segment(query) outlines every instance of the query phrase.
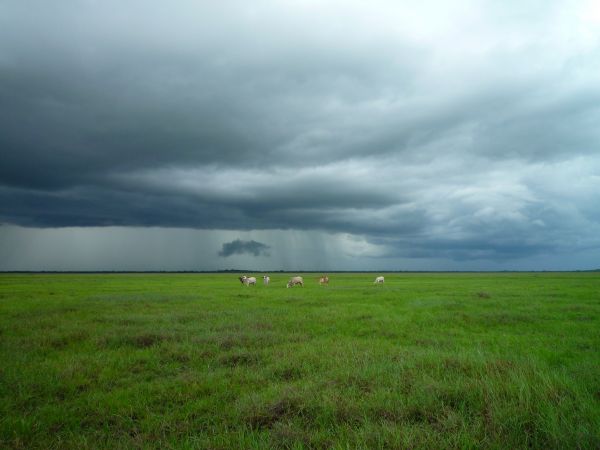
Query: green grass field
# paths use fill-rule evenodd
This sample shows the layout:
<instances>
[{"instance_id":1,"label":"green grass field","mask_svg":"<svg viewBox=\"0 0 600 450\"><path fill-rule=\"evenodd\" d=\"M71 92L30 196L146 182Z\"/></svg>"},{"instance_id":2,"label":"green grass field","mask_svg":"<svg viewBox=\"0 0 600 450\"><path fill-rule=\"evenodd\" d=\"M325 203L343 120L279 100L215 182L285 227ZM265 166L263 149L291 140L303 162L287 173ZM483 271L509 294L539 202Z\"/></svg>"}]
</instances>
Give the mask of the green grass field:
<instances>
[{"instance_id":1,"label":"green grass field","mask_svg":"<svg viewBox=\"0 0 600 450\"><path fill-rule=\"evenodd\" d=\"M271 286L242 287L234 274L130 274L0 275L0 448L209 448L213 449L244 448L600 448L600 273L464 274L386 274L385 286L372 285L375 274L330 274L330 287L319 287L316 274L305 274L306 288L284 288L289 274L273 274Z\"/></svg>"}]
</instances>

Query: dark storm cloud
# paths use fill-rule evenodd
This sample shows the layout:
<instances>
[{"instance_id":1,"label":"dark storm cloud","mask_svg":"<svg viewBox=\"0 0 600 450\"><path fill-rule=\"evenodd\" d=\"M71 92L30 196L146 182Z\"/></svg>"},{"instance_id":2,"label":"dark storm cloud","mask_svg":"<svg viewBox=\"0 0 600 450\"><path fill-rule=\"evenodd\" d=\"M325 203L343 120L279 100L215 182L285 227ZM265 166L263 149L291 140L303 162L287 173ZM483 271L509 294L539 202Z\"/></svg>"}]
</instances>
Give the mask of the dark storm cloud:
<instances>
[{"instance_id":1,"label":"dark storm cloud","mask_svg":"<svg viewBox=\"0 0 600 450\"><path fill-rule=\"evenodd\" d=\"M222 250L218 254L219 256L224 257L228 257L232 255L239 254L250 254L256 257L262 255L268 256L268 249L271 248L267 245L253 240L248 241L244 241L237 239L231 242L225 243L222 246Z\"/></svg>"},{"instance_id":2,"label":"dark storm cloud","mask_svg":"<svg viewBox=\"0 0 600 450\"><path fill-rule=\"evenodd\" d=\"M502 259L592 245L599 222L597 211L600 132L600 96L598 26L585 6L568 8L561 2L550 2L542 14L534 2L523 2L516 12L489 2L465 2L455 9L429 0L409 7L401 2L335 3L226 2L209 5L183 1L167 8L159 2L7 2L0 7L0 223L39 227L92 226L152 226L231 230L317 230L357 234L387 249L383 254L418 257ZM575 194L569 195L556 188L575 179Z\"/></svg>"}]
</instances>

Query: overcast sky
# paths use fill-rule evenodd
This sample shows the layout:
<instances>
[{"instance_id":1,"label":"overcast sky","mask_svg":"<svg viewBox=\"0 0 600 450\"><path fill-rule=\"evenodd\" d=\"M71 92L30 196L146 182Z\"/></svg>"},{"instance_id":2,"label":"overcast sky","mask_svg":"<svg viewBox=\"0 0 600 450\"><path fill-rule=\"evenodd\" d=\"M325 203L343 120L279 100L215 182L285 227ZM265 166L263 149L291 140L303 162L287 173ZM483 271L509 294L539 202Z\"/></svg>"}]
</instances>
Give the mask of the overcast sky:
<instances>
[{"instance_id":1,"label":"overcast sky","mask_svg":"<svg viewBox=\"0 0 600 450\"><path fill-rule=\"evenodd\" d=\"M0 270L203 270L235 268L262 270L563 270L600 268L600 3L584 1L301 1L228 1L0 0Z\"/></svg>"}]
</instances>

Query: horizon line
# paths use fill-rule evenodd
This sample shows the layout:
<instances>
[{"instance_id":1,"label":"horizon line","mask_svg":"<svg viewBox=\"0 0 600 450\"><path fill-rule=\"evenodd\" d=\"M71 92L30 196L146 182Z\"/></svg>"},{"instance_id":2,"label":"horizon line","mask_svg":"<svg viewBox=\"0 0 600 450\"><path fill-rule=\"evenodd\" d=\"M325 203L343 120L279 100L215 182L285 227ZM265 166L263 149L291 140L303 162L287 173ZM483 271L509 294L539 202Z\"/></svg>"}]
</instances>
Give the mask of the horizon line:
<instances>
[{"instance_id":1,"label":"horizon line","mask_svg":"<svg viewBox=\"0 0 600 450\"><path fill-rule=\"evenodd\" d=\"M116 274L139 273L147 273L151 274L170 273L176 274L181 273L197 273L201 274L220 273L327 273L562 273L585 272L600 272L600 268L595 269L547 270L514 270L510 269L502 270L270 270L255 270L233 269L211 270L0 270L0 274Z\"/></svg>"}]
</instances>

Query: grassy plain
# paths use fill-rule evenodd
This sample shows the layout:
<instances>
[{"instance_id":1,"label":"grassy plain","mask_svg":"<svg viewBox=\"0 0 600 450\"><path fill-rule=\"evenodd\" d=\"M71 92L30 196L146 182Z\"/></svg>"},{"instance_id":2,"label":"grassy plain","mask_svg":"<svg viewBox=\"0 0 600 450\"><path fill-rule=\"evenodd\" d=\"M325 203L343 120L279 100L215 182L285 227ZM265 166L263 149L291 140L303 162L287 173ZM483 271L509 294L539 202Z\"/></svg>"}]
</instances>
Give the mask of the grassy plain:
<instances>
[{"instance_id":1,"label":"grassy plain","mask_svg":"<svg viewBox=\"0 0 600 450\"><path fill-rule=\"evenodd\" d=\"M319 287L316 274L305 274L307 287L286 289L287 274L272 274L272 286L243 287L233 274L0 274L0 448L299 448L600 448L600 273L438 274L386 274L385 286L373 285L374 274L330 274L330 287Z\"/></svg>"}]
</instances>

